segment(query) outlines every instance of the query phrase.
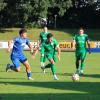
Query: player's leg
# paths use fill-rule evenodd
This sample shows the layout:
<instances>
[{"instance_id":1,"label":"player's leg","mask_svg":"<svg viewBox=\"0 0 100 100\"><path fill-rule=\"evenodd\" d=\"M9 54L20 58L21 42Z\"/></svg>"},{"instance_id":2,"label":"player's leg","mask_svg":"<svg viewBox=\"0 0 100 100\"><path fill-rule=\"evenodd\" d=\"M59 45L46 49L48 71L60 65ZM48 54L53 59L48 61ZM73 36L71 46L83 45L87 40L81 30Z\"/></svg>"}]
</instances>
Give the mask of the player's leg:
<instances>
[{"instance_id":1,"label":"player's leg","mask_svg":"<svg viewBox=\"0 0 100 100\"><path fill-rule=\"evenodd\" d=\"M76 73L79 74L79 70L80 58L80 53L78 52L76 52Z\"/></svg>"},{"instance_id":2,"label":"player's leg","mask_svg":"<svg viewBox=\"0 0 100 100\"><path fill-rule=\"evenodd\" d=\"M51 68L51 64L48 64L44 67L47 68ZM56 62L56 53L53 57L54 62Z\"/></svg>"},{"instance_id":3,"label":"player's leg","mask_svg":"<svg viewBox=\"0 0 100 100\"><path fill-rule=\"evenodd\" d=\"M40 45L40 55L41 53L40 60L40 66L44 73L46 71L44 70L45 68L45 62L46 56L45 58L44 47L43 49L42 45Z\"/></svg>"},{"instance_id":4,"label":"player's leg","mask_svg":"<svg viewBox=\"0 0 100 100\"><path fill-rule=\"evenodd\" d=\"M30 77L32 76L31 71L30 65L27 59L23 54L21 57L20 55L20 62L25 66L28 79L30 80L34 80Z\"/></svg>"},{"instance_id":5,"label":"player's leg","mask_svg":"<svg viewBox=\"0 0 100 100\"><path fill-rule=\"evenodd\" d=\"M44 73L45 73L45 64L46 58L45 54L41 53L40 61L41 65L41 68Z\"/></svg>"},{"instance_id":6,"label":"player's leg","mask_svg":"<svg viewBox=\"0 0 100 100\"><path fill-rule=\"evenodd\" d=\"M8 69L15 71L15 72L19 72L20 70L20 62L18 58L16 56L12 55L11 56L11 60L13 64L7 64L6 71L7 72L10 70Z\"/></svg>"},{"instance_id":7,"label":"player's leg","mask_svg":"<svg viewBox=\"0 0 100 100\"><path fill-rule=\"evenodd\" d=\"M41 53L40 60L41 69L42 68L44 68L44 64L45 66L44 61L44 53Z\"/></svg>"},{"instance_id":8,"label":"player's leg","mask_svg":"<svg viewBox=\"0 0 100 100\"><path fill-rule=\"evenodd\" d=\"M50 55L47 55L47 57L51 65L51 70L53 74L54 78L54 80L58 80L58 78L56 74L56 68L54 64L55 63L52 55L48 54Z\"/></svg>"},{"instance_id":9,"label":"player's leg","mask_svg":"<svg viewBox=\"0 0 100 100\"><path fill-rule=\"evenodd\" d=\"M32 75L30 65L28 61L29 60L27 60L23 62L24 67L25 66L28 79L30 80L34 80L32 78Z\"/></svg>"},{"instance_id":10,"label":"player's leg","mask_svg":"<svg viewBox=\"0 0 100 100\"><path fill-rule=\"evenodd\" d=\"M81 55L81 67L80 74L84 74L83 71L84 71L85 63L86 51L83 51Z\"/></svg>"}]
</instances>

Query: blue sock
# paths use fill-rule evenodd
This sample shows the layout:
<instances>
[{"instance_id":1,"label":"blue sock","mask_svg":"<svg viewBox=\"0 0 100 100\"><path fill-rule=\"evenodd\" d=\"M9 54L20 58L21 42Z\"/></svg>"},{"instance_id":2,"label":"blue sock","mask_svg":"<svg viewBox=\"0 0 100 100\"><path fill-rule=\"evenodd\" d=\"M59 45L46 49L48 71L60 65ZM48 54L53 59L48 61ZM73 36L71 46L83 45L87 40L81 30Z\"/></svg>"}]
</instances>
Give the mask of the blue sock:
<instances>
[{"instance_id":1,"label":"blue sock","mask_svg":"<svg viewBox=\"0 0 100 100\"><path fill-rule=\"evenodd\" d=\"M31 72L27 72L27 77L31 77Z\"/></svg>"}]
</instances>

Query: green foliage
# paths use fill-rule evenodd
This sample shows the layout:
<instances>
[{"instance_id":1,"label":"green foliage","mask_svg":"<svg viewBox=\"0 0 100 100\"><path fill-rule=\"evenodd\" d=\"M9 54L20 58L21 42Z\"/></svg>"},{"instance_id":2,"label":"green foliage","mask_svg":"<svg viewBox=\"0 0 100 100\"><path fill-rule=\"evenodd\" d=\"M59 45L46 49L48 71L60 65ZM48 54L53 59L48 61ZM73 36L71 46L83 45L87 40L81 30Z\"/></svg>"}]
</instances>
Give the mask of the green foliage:
<instances>
[{"instance_id":1,"label":"green foliage","mask_svg":"<svg viewBox=\"0 0 100 100\"><path fill-rule=\"evenodd\" d=\"M4 3L4 0L0 0L0 11L3 10L6 5L6 3Z\"/></svg>"},{"instance_id":2,"label":"green foliage","mask_svg":"<svg viewBox=\"0 0 100 100\"><path fill-rule=\"evenodd\" d=\"M99 10L100 12L100 1L98 0L0 0L0 26L11 27L17 26L20 27L24 27L31 23L32 27L34 23L38 23L38 22L41 18L45 18L49 19L48 22L52 22L54 25L54 16L57 15L58 22L57 24L62 22L63 18L63 17L67 17L64 20L65 23L66 19L69 19L67 23L69 22L70 24L70 19L74 20L72 24L76 24L77 27L77 20L78 20L79 22L82 17L84 13L82 13L81 9L84 8L84 11L88 11L92 15L94 15L94 12L97 20L99 19L100 15ZM79 16L75 18L73 17L75 16L70 16L71 13L74 15L77 15L78 11L80 13L81 13L81 18ZM70 11L70 13L68 16L67 12L68 12ZM76 12L71 12L72 11L72 9ZM41 24L37 24L34 26L39 25ZM62 20L58 19L59 18L61 18ZM100 21L96 21L94 22L99 22ZM88 23L90 22L85 21ZM95 24L97 25L99 23ZM63 26L65 25L64 23ZM91 18L93 18L92 16ZM60 26L62 26L61 24Z\"/></svg>"},{"instance_id":3,"label":"green foliage","mask_svg":"<svg viewBox=\"0 0 100 100\"><path fill-rule=\"evenodd\" d=\"M3 10L3 14L2 12L3 18L2 20L4 20L6 24L7 26L7 24L14 25L19 24L19 26L22 22L22 26L24 26L28 23L31 23L35 21L38 21L39 18L47 18L47 14L49 13L48 10L49 7L56 7L60 9L59 12L56 12L60 14L59 15L63 16L66 11L71 5L71 0L64 1L56 0L58 1L54 0L13 0L15 1L11 0L7 0L4 2L3 0L2 3L0 3L0 8L5 5L1 4L7 2L5 3L7 3L7 5ZM9 16L3 16L5 15L4 12Z\"/></svg>"}]
</instances>

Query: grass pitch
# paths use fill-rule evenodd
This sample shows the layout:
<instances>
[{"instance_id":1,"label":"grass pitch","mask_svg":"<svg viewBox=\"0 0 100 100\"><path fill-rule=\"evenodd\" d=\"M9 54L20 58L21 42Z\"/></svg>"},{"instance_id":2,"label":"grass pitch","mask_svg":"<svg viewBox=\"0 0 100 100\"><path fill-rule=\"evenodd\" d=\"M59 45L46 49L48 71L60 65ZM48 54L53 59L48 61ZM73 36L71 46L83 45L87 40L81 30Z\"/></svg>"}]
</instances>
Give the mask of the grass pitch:
<instances>
[{"instance_id":1,"label":"grass pitch","mask_svg":"<svg viewBox=\"0 0 100 100\"><path fill-rule=\"evenodd\" d=\"M34 61L31 58L31 56L29 52L25 52L25 54L27 57L31 66L33 75L34 81L28 81L26 75L25 70L23 65L21 65L21 71L20 73L12 72L14 71L9 72L5 72L5 70L6 64L10 62L11 63L9 56L11 55L4 50L1 50L0 53L0 100L46 100L99 100L100 98L100 53L97 53L87 54L85 72L85 76L80 78L79 82L73 82L71 78L73 73L75 72L75 56L73 52L62 52L61 55L61 61L57 61L56 65L57 73L59 80L54 82L52 74L50 69L48 69L46 70L46 74L43 74L40 68L39 55L37 55ZM58 40L67 40L72 39L72 37L79 31L76 29L62 29L60 30L50 30L48 31L52 32L57 39ZM12 38L19 35L18 34L19 29L15 28L12 28L8 29L0 29L0 40L5 40L7 41ZM89 35L89 38L92 40L100 40L100 33L99 35L100 30L98 29L90 29L86 30ZM40 29L28 29L29 37L32 40L38 40L39 32L43 31Z\"/></svg>"},{"instance_id":2,"label":"grass pitch","mask_svg":"<svg viewBox=\"0 0 100 100\"><path fill-rule=\"evenodd\" d=\"M73 73L75 72L75 57L73 52L62 52L61 57L61 61L57 61L56 65L57 73L59 80L54 82L52 74L50 69L48 69L46 70L46 74L43 74L40 68L39 57L40 55L38 54L35 59L34 62L31 58L31 56L29 52L25 52L26 57L27 56L32 69L32 75L34 79L33 81L27 80L27 79L24 67L25 66L21 65L21 71L20 73L12 72L14 71L9 72L5 72L6 63L11 62L9 58L9 54L5 52L7 51L1 50L0 53L0 95L0 100L99 100L100 98L100 63L99 59L100 57L100 53L97 53L87 54L85 72L85 76L80 78L79 82L73 82L71 78Z\"/></svg>"},{"instance_id":3,"label":"grass pitch","mask_svg":"<svg viewBox=\"0 0 100 100\"><path fill-rule=\"evenodd\" d=\"M52 33L53 33L54 37L58 40L72 40L74 35L77 34L79 29L63 29L49 30L51 29L47 30ZM0 40L4 40L8 41L8 39L11 39L17 36L18 36L18 31L19 33L20 28L3 28L5 29L0 29ZM94 41L100 40L100 29L87 29L86 28L85 33L88 34L90 40L96 40ZM42 28L32 28L30 29L26 29L29 31L26 33L29 33L28 36L32 41L35 40L39 39L39 33L44 30L40 29Z\"/></svg>"}]
</instances>

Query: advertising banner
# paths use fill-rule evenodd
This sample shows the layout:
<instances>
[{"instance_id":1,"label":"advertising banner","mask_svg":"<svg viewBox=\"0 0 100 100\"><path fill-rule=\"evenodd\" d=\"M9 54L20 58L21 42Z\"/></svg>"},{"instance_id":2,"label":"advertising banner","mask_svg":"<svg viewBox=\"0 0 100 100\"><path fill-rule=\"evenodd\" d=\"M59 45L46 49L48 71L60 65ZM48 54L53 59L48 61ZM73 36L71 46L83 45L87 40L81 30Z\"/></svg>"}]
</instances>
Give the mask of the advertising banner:
<instances>
[{"instance_id":1,"label":"advertising banner","mask_svg":"<svg viewBox=\"0 0 100 100\"><path fill-rule=\"evenodd\" d=\"M72 46L72 41L63 41L59 42L59 47L60 47L62 51L73 51ZM90 42L91 52L100 52L100 41L92 41ZM8 42L0 42L0 49L7 49L8 47ZM34 49L36 49L38 45L38 42L31 42L32 45ZM29 50L28 46L26 44L24 50ZM13 48L13 44L12 42L12 46ZM88 49L88 46L87 47Z\"/></svg>"}]
</instances>

